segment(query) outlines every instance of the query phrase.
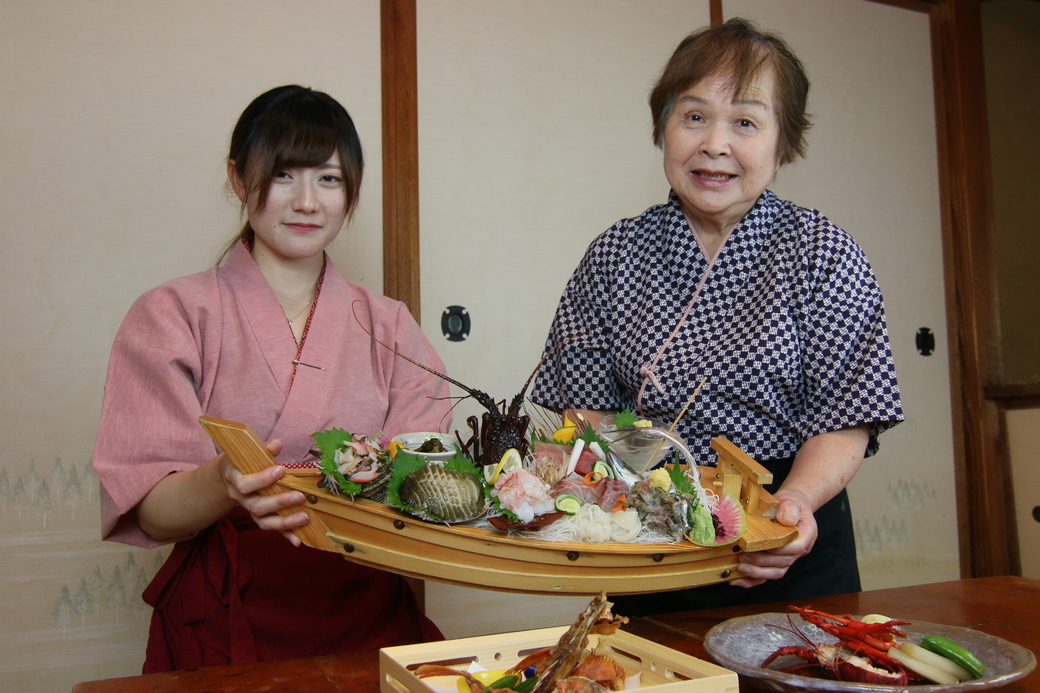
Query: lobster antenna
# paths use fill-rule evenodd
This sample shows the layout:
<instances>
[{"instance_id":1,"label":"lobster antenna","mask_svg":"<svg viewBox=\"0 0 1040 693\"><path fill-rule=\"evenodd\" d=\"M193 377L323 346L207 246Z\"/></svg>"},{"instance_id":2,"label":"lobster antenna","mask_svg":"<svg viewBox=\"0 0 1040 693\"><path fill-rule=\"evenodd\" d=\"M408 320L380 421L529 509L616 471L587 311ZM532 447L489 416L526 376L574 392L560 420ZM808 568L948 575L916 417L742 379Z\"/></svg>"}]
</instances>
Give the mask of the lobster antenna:
<instances>
[{"instance_id":1,"label":"lobster antenna","mask_svg":"<svg viewBox=\"0 0 1040 693\"><path fill-rule=\"evenodd\" d=\"M510 412L514 415L518 413L523 400L524 394L545 361L552 353L565 344L589 332L589 329L571 336L559 342L551 347L543 356L539 361L518 394L514 398L510 406Z\"/></svg>"},{"instance_id":2,"label":"lobster antenna","mask_svg":"<svg viewBox=\"0 0 1040 693\"><path fill-rule=\"evenodd\" d=\"M439 372L401 353L394 348L374 336L361 322L356 313L356 304L361 300L354 300L352 303L352 312L360 328L374 341L399 357L443 379L465 391L482 405L486 408L490 409L495 406L490 397L484 393L475 390L467 386L445 374Z\"/></svg>"}]
</instances>

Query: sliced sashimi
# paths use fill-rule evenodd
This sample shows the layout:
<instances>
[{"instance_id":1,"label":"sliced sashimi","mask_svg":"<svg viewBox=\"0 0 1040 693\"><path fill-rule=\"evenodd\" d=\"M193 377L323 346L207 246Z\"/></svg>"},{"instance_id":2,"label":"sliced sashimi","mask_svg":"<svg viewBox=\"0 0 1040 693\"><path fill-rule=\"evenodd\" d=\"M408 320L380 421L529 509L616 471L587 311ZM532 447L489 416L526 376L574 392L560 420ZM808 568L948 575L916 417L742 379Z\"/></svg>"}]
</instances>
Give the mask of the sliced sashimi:
<instances>
[{"instance_id":1,"label":"sliced sashimi","mask_svg":"<svg viewBox=\"0 0 1040 693\"><path fill-rule=\"evenodd\" d=\"M631 489L629 484L623 480L603 479L595 485L600 488L600 498L598 505L603 509L607 511L612 511L616 506L619 497L629 494Z\"/></svg>"}]
</instances>

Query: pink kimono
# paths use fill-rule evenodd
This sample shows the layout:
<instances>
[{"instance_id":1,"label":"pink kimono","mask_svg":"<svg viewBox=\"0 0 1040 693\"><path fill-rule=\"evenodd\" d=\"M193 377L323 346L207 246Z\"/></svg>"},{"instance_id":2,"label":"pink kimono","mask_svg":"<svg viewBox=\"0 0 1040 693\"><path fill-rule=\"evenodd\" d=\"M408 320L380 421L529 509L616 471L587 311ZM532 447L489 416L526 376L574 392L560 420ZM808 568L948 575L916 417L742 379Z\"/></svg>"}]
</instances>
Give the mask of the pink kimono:
<instances>
[{"instance_id":1,"label":"pink kimono","mask_svg":"<svg viewBox=\"0 0 1040 693\"><path fill-rule=\"evenodd\" d=\"M343 280L330 261L294 380L296 342L276 297L242 242L221 267L168 282L140 297L124 320L113 347L93 463L102 486L102 537L148 548L158 545L138 525L134 508L164 475L197 467L218 453L196 419L203 414L248 423L262 440L282 439L284 446L278 460L284 464L311 464L312 433L333 427L364 434L449 430L448 384L377 345L364 330L417 361L443 372L442 362L403 304ZM410 589L399 576L358 566L333 553L293 546L277 532L262 531L240 507L190 540L178 544L143 596L154 608L144 672L319 655L437 639L440 631L420 613Z\"/></svg>"}]
</instances>

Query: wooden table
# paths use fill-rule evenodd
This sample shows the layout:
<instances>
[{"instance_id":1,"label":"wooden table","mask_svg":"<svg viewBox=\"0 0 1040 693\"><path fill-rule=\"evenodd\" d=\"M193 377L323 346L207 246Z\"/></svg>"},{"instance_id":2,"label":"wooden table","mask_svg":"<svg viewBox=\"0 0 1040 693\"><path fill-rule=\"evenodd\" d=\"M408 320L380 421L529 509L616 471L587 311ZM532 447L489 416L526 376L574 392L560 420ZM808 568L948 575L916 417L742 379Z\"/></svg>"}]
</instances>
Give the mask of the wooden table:
<instances>
[{"instance_id":1,"label":"wooden table","mask_svg":"<svg viewBox=\"0 0 1040 693\"><path fill-rule=\"evenodd\" d=\"M881 613L894 617L971 628L1012 641L1040 654L1040 581L1007 576L971 579L826 597L796 603L835 613ZM72 693L251 693L255 691L306 693L379 693L378 653L373 651L306 659L230 666L77 683ZM684 612L631 620L625 630L697 657L710 659L703 648L703 637L712 626L735 616L784 610L787 604L771 604ZM1000 693L1040 693L1040 670L1035 670L1028 676L1002 689ZM742 679L742 689L753 687Z\"/></svg>"}]
</instances>

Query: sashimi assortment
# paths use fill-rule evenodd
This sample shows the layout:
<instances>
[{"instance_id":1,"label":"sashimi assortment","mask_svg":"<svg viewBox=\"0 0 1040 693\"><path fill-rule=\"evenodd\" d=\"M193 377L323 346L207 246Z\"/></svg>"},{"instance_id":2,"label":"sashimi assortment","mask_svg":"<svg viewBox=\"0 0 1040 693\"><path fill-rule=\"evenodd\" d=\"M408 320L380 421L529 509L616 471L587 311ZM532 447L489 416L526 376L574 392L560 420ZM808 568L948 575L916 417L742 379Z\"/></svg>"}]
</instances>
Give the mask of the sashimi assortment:
<instances>
[{"instance_id":1,"label":"sashimi assortment","mask_svg":"<svg viewBox=\"0 0 1040 693\"><path fill-rule=\"evenodd\" d=\"M367 438L336 429L314 434L320 453L323 487L333 492L370 498L431 522L478 523L548 541L611 542L676 542L685 539L702 546L717 546L738 541L746 525L743 508L735 498L702 487L695 465L683 465L675 452L674 463L640 474L611 453L609 444L589 428L578 434L566 424L550 438L532 437L525 457L517 449L509 449L498 460L480 467L461 450L447 461L429 461L377 436Z\"/></svg>"}]
</instances>

